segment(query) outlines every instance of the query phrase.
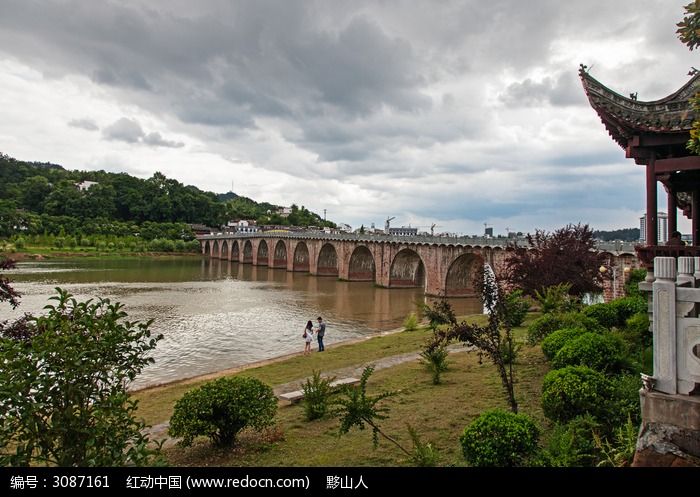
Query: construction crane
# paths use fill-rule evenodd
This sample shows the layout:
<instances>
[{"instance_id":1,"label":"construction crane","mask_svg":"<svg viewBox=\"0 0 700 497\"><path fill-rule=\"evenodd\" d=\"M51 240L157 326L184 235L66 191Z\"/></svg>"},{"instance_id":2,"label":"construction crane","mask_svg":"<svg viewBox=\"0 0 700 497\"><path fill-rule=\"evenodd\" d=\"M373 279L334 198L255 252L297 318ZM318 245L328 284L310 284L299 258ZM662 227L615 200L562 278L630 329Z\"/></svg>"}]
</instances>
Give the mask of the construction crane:
<instances>
[{"instance_id":1,"label":"construction crane","mask_svg":"<svg viewBox=\"0 0 700 497\"><path fill-rule=\"evenodd\" d=\"M394 220L396 218L394 217L388 217L385 222L385 234L389 234L390 221Z\"/></svg>"}]
</instances>

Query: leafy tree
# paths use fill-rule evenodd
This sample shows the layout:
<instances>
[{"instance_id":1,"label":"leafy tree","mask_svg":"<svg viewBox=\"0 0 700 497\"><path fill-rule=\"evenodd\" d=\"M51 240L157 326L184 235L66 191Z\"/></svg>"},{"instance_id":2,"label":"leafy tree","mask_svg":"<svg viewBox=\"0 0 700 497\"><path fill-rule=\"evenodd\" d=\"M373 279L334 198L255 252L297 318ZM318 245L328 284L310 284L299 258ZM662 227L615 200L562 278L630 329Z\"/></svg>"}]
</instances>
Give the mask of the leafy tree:
<instances>
[{"instance_id":1,"label":"leafy tree","mask_svg":"<svg viewBox=\"0 0 700 497\"><path fill-rule=\"evenodd\" d=\"M536 230L535 235L527 235L527 247L514 245L510 254L507 258L505 280L512 285L523 290L526 295L534 296L546 288L565 283L570 283L569 293L578 297L588 292L599 292L602 288L603 276L599 270L601 265L606 265L606 256L596 250L592 232L587 225L570 225L550 233L542 230Z\"/></svg>"},{"instance_id":2,"label":"leafy tree","mask_svg":"<svg viewBox=\"0 0 700 497\"><path fill-rule=\"evenodd\" d=\"M677 33L680 39L691 51L700 46L700 0L695 0L685 6L685 17L677 24L678 28ZM700 120L695 120L690 131L690 139L687 145L689 150L696 154L700 153ZM700 112L700 95L696 94L691 100L696 114Z\"/></svg>"},{"instance_id":3,"label":"leafy tree","mask_svg":"<svg viewBox=\"0 0 700 497\"><path fill-rule=\"evenodd\" d=\"M305 415L308 421L323 418L326 414L328 410L330 396L334 391L332 384L336 377L330 377L322 378L320 371L313 370L311 378L308 378L302 386Z\"/></svg>"},{"instance_id":4,"label":"leafy tree","mask_svg":"<svg viewBox=\"0 0 700 497\"><path fill-rule=\"evenodd\" d=\"M443 298L434 303L432 307L426 304L421 304L421 308L422 312L429 321L430 327L435 331L439 325L448 324L455 325L457 322L456 316L448 301Z\"/></svg>"},{"instance_id":5,"label":"leafy tree","mask_svg":"<svg viewBox=\"0 0 700 497\"><path fill-rule=\"evenodd\" d=\"M145 424L136 417L137 401L130 398L126 388L152 359L148 356L162 336L151 337L150 324L125 321L127 315L120 304L103 299L78 302L63 290L57 289L58 295L51 298L56 304L46 306L47 314L41 317L26 316L11 325L0 326L0 430L0 465L111 466L151 464L155 454L148 436L144 434Z\"/></svg>"},{"instance_id":6,"label":"leafy tree","mask_svg":"<svg viewBox=\"0 0 700 497\"><path fill-rule=\"evenodd\" d=\"M0 302L9 302L13 309L19 305L19 299L20 295L12 286L10 280L0 273ZM11 259L4 259L0 258L0 271L4 271L12 269L15 267L15 262Z\"/></svg>"},{"instance_id":7,"label":"leafy tree","mask_svg":"<svg viewBox=\"0 0 700 497\"><path fill-rule=\"evenodd\" d=\"M519 412L514 390L514 378L512 364L512 356L514 349L512 330L510 324L514 319L508 314L511 310L499 296L503 294L493 272L481 270L477 274L475 283L484 306L489 316L488 324L484 326L464 322L456 323L456 318L447 330L435 330L433 342L429 347L436 347L448 343L452 340L457 340L476 347L480 353L488 356L497 368L510 408L515 413Z\"/></svg>"}]
</instances>

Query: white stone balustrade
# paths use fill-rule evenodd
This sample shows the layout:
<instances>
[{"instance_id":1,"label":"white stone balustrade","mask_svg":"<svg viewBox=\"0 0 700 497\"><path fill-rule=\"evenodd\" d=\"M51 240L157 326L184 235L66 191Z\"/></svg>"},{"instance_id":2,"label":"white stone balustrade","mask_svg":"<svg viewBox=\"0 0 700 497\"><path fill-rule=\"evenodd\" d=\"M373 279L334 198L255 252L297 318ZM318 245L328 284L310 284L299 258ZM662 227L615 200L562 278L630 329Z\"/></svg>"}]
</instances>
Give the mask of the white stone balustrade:
<instances>
[{"instance_id":1,"label":"white stone balustrade","mask_svg":"<svg viewBox=\"0 0 700 497\"><path fill-rule=\"evenodd\" d=\"M658 257L654 259L653 306L654 373L653 377L654 390L670 394L690 394L700 382L700 318L696 317L696 309L700 300L700 292L697 268L700 258L682 257L677 259L669 257Z\"/></svg>"}]
</instances>

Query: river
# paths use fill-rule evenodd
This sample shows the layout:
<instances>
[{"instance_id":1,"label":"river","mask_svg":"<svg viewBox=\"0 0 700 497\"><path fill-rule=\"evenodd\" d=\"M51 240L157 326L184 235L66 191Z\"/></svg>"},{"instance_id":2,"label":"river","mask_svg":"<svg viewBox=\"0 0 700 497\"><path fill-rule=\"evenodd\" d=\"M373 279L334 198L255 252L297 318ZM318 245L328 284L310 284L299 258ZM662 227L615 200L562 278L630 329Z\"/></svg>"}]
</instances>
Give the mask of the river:
<instances>
[{"instance_id":1,"label":"river","mask_svg":"<svg viewBox=\"0 0 700 497\"><path fill-rule=\"evenodd\" d=\"M7 304L0 305L0 320L10 319L26 312L39 314L58 285L80 299L102 297L123 303L131 321L154 319L152 330L165 336L153 353L155 363L147 367L131 387L138 388L200 375L303 350L302 332L307 321L322 315L327 324L325 343L330 344L374 334L399 327L407 315L416 309L416 302L425 302L426 298L420 289L388 289L376 287L371 282L344 282L332 277L317 277L306 274L196 257L128 258L85 258L20 262L8 275L22 295L21 304L14 312ZM475 299L449 299L458 314L481 313L481 304Z\"/></svg>"}]
</instances>

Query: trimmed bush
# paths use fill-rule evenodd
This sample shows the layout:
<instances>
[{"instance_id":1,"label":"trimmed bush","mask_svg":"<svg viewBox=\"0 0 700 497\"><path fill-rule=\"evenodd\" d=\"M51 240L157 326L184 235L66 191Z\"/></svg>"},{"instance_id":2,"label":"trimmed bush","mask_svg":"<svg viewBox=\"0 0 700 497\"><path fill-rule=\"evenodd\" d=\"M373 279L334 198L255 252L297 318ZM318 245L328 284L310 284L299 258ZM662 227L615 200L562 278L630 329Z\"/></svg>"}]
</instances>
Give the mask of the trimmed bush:
<instances>
[{"instance_id":1,"label":"trimmed bush","mask_svg":"<svg viewBox=\"0 0 700 497\"><path fill-rule=\"evenodd\" d=\"M552 367L557 369L569 366L587 366L595 370L608 373L620 372L624 362L624 345L619 338L609 333L600 334L596 333L586 333L565 343L552 360Z\"/></svg>"},{"instance_id":2,"label":"trimmed bush","mask_svg":"<svg viewBox=\"0 0 700 497\"><path fill-rule=\"evenodd\" d=\"M169 435L182 438L181 445L190 446L196 436L208 436L216 446L233 446L240 431L248 427L259 430L272 424L277 408L277 401L270 387L257 379L241 377L218 378L186 393L176 403L170 422Z\"/></svg>"},{"instance_id":3,"label":"trimmed bush","mask_svg":"<svg viewBox=\"0 0 700 497\"><path fill-rule=\"evenodd\" d=\"M582 328L565 328L555 331L543 339L541 346L543 353L547 359L552 360L558 351L568 342L584 334L589 332Z\"/></svg>"},{"instance_id":4,"label":"trimmed bush","mask_svg":"<svg viewBox=\"0 0 700 497\"><path fill-rule=\"evenodd\" d=\"M546 314L532 322L528 328L528 343L534 344L538 343L554 331L565 328L582 328L588 331L597 332L603 329L596 320L580 313L567 313L565 314Z\"/></svg>"},{"instance_id":5,"label":"trimmed bush","mask_svg":"<svg viewBox=\"0 0 700 497\"><path fill-rule=\"evenodd\" d=\"M508 467L523 465L536 450L539 436L539 430L533 421L525 414L517 414L499 409L495 409L484 412L466 428L460 438L464 456L472 466L487 467L495 466Z\"/></svg>"},{"instance_id":6,"label":"trimmed bush","mask_svg":"<svg viewBox=\"0 0 700 497\"><path fill-rule=\"evenodd\" d=\"M554 421L565 423L577 416L588 413L597 418L604 414L607 402L611 392L611 384L607 377L601 373L585 366L568 366L568 367L551 371L544 377L542 391L542 405L545 416Z\"/></svg>"},{"instance_id":7,"label":"trimmed bush","mask_svg":"<svg viewBox=\"0 0 700 497\"><path fill-rule=\"evenodd\" d=\"M647 312L640 312L627 319L625 326L622 332L625 340L635 347L642 348L652 345L653 339L653 335L650 329L650 321Z\"/></svg>"},{"instance_id":8,"label":"trimmed bush","mask_svg":"<svg viewBox=\"0 0 700 497\"><path fill-rule=\"evenodd\" d=\"M640 312L647 313L647 302L643 297L639 296L634 297L627 297L614 300L608 303L597 304L586 307L583 311L584 314L594 319L602 326L606 328L618 327L619 328L624 326L627 319Z\"/></svg>"}]
</instances>

